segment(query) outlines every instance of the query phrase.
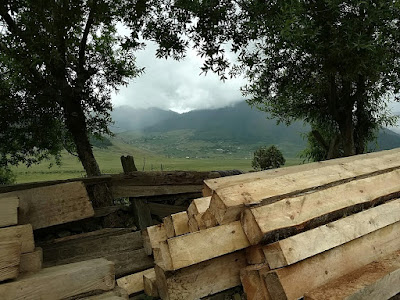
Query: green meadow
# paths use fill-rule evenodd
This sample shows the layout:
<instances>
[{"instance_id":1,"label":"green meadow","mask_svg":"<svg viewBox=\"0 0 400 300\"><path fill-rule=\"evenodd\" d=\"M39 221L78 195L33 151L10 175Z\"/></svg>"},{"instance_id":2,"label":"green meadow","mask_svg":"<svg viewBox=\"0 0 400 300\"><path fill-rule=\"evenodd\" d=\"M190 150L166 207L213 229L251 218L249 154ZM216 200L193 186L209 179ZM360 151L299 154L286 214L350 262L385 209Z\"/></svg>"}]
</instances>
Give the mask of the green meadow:
<instances>
[{"instance_id":1,"label":"green meadow","mask_svg":"<svg viewBox=\"0 0 400 300\"><path fill-rule=\"evenodd\" d=\"M251 171L251 158L239 158L219 155L215 157L211 156L207 158L184 157L174 158L169 155L167 156L147 150L143 150L117 140L113 139L113 145L106 149L94 148L95 156L100 166L102 173L107 174L116 174L122 172L122 167L120 161L120 155L131 155L135 158L135 163L139 171L160 171L161 169L165 171L178 170L205 171L222 170L231 170L236 169L244 171ZM60 166L56 165L49 167L55 161L46 161L40 164L29 167L23 166L14 167L12 169L16 176L17 183L31 182L36 181L60 180L64 179L84 177L85 173L77 157L65 152L62 156L62 161ZM302 163L302 159L298 158L286 158L286 162L285 166L294 165Z\"/></svg>"}]
</instances>

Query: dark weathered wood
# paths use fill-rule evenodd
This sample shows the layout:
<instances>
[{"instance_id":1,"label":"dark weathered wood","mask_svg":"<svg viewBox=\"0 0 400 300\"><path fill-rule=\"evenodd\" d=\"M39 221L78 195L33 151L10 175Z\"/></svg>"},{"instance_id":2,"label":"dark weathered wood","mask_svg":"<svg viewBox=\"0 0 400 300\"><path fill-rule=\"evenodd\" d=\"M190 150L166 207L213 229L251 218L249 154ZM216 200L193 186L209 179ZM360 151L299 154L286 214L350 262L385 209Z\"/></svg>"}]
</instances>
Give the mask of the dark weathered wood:
<instances>
[{"instance_id":1,"label":"dark weathered wood","mask_svg":"<svg viewBox=\"0 0 400 300\"><path fill-rule=\"evenodd\" d=\"M143 240L139 231L134 232L125 230L117 231L113 231L104 233L102 231L97 235L91 235L87 236L84 233L81 238L77 234L78 237L71 239L56 241L52 243L45 243L41 244L43 251L44 266L59 264L58 261L72 261L76 258L89 256L93 258L101 257L110 253L131 250L136 250L143 247Z\"/></svg>"},{"instance_id":2,"label":"dark weathered wood","mask_svg":"<svg viewBox=\"0 0 400 300\"><path fill-rule=\"evenodd\" d=\"M161 218L163 218L169 215L184 211L188 208L185 206L168 205L166 204L153 203L149 202L148 204L151 214L158 216Z\"/></svg>"},{"instance_id":3,"label":"dark weathered wood","mask_svg":"<svg viewBox=\"0 0 400 300\"><path fill-rule=\"evenodd\" d=\"M127 155L129 156L122 156L120 157L123 170L125 174L129 174L129 173L137 171L137 169L135 165L133 156Z\"/></svg>"},{"instance_id":4,"label":"dark weathered wood","mask_svg":"<svg viewBox=\"0 0 400 300\"><path fill-rule=\"evenodd\" d=\"M130 185L123 183L119 184L116 184L111 187L113 192L114 198L129 197L143 197L163 195L188 194L189 193L200 193L203 185L146 185L140 186L134 185Z\"/></svg>"},{"instance_id":5,"label":"dark weathered wood","mask_svg":"<svg viewBox=\"0 0 400 300\"><path fill-rule=\"evenodd\" d=\"M153 225L153 222L151 216L150 209L147 203L147 201L140 199L131 199L132 210L133 210L134 221L136 225L139 229L144 229L148 227Z\"/></svg>"}]
</instances>

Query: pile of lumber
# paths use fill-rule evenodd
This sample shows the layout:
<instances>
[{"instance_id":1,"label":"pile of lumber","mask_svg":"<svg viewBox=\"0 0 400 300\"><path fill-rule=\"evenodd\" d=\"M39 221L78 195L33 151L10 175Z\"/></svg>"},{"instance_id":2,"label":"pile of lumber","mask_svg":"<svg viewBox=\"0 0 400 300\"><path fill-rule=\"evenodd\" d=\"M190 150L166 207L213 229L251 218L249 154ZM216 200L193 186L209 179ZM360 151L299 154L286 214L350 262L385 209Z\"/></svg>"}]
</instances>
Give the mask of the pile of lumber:
<instances>
[{"instance_id":1,"label":"pile of lumber","mask_svg":"<svg viewBox=\"0 0 400 300\"><path fill-rule=\"evenodd\" d=\"M198 299L242 284L248 299L351 299L388 299L400 292L400 149L274 170L206 180L203 191L203 198L195 199L187 211L165 217L163 224L149 227L143 234L147 254L154 254L155 268L120 279L119 286L125 286L131 293L143 290L149 295L171 300L178 299Z\"/></svg>"},{"instance_id":2,"label":"pile of lumber","mask_svg":"<svg viewBox=\"0 0 400 300\"><path fill-rule=\"evenodd\" d=\"M114 263L102 258L88 260L46 268L42 268L43 254L41 248L35 248L33 229L71 221L93 215L93 208L90 202L85 188L82 183L76 182L35 189L4 194L0 195L0 299L53 299L76 298L84 295L91 299L129 299L125 290L115 289L115 272ZM108 294L97 295L103 292Z\"/></svg>"}]
</instances>

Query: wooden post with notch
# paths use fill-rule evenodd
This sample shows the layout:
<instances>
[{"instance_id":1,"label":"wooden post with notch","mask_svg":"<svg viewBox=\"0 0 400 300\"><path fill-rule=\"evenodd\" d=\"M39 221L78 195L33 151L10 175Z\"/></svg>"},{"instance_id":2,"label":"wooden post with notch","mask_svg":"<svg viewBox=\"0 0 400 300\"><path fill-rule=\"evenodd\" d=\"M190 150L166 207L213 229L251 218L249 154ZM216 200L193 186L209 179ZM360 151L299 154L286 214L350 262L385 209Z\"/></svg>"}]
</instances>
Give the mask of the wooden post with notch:
<instances>
[{"instance_id":1,"label":"wooden post with notch","mask_svg":"<svg viewBox=\"0 0 400 300\"><path fill-rule=\"evenodd\" d=\"M128 155L126 156L121 156L121 162L124 173L125 174L127 174L131 172L137 171L137 169L135 165L133 156Z\"/></svg>"}]
</instances>

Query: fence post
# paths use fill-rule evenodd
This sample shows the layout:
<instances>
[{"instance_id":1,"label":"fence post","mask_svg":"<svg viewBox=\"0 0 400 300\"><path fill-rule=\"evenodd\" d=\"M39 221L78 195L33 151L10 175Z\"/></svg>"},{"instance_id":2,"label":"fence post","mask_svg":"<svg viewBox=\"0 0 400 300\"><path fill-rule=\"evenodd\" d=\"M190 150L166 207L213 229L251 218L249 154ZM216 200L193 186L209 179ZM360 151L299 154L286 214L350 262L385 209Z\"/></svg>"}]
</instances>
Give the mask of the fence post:
<instances>
[{"instance_id":1,"label":"fence post","mask_svg":"<svg viewBox=\"0 0 400 300\"><path fill-rule=\"evenodd\" d=\"M137 171L137 169L135 165L133 156L127 155L129 156L121 156L121 163L123 168L124 174L127 174L131 172Z\"/></svg>"}]
</instances>

